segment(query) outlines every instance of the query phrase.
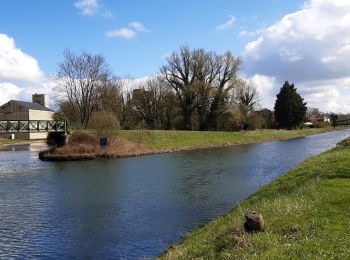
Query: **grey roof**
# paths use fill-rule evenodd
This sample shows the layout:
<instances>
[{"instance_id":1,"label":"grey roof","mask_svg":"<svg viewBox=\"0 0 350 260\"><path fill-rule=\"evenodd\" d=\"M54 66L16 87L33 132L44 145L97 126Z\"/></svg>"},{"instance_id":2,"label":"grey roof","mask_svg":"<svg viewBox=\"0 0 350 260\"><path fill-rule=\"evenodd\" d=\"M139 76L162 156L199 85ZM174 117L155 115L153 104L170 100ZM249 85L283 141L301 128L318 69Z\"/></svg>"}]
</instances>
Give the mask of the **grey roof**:
<instances>
[{"instance_id":1,"label":"grey roof","mask_svg":"<svg viewBox=\"0 0 350 260\"><path fill-rule=\"evenodd\" d=\"M25 107L29 109L36 110L46 111L55 112L49 108L37 103L21 101L15 100L10 100L14 102L15 102L21 106Z\"/></svg>"}]
</instances>

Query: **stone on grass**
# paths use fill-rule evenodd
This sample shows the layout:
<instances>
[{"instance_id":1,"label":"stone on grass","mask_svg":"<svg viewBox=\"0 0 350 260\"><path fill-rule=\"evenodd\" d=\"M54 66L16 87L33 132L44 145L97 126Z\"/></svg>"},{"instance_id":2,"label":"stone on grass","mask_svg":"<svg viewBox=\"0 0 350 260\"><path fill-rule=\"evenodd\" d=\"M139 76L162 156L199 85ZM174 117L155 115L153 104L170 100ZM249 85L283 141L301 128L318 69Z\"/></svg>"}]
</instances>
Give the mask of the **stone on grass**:
<instances>
[{"instance_id":1,"label":"stone on grass","mask_svg":"<svg viewBox=\"0 0 350 260\"><path fill-rule=\"evenodd\" d=\"M253 211L249 212L245 215L246 221L244 224L244 228L246 232L251 232L249 233L256 232L261 232L265 230L265 224L263 218L263 216L258 212Z\"/></svg>"}]
</instances>

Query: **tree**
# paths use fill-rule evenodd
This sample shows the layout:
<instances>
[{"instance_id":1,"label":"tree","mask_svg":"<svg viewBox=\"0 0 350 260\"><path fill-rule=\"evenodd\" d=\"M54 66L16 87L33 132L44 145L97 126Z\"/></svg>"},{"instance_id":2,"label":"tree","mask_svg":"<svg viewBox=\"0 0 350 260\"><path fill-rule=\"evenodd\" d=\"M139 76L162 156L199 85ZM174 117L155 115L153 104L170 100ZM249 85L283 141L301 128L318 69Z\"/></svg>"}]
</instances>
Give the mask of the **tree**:
<instances>
[{"instance_id":1,"label":"tree","mask_svg":"<svg viewBox=\"0 0 350 260\"><path fill-rule=\"evenodd\" d=\"M240 59L234 57L229 51L223 55L218 55L213 52L207 52L202 49L197 49L191 50L187 47L182 47L179 52L174 52L167 60L167 64L161 67L161 74L174 90L179 103L180 108L183 119L183 129L188 130L192 130L195 123L201 131L210 128L217 128L218 116L227 110L230 99L229 93L235 85L235 79L241 63ZM193 121L193 114L197 114L199 123Z\"/></svg>"},{"instance_id":2,"label":"tree","mask_svg":"<svg viewBox=\"0 0 350 260\"><path fill-rule=\"evenodd\" d=\"M275 111L275 118L278 123L280 127L290 129L296 127L302 123L307 111L306 103L302 97L297 93L297 89L294 86L294 84L290 84L286 81L277 96L274 109Z\"/></svg>"},{"instance_id":3,"label":"tree","mask_svg":"<svg viewBox=\"0 0 350 260\"><path fill-rule=\"evenodd\" d=\"M79 113L79 120L82 126L87 127L92 113L98 109L98 88L108 83L110 76L110 70L103 56L99 55L94 55L84 52L78 56L67 49L64 53L65 60L60 64L57 73L57 83L58 89L64 93L65 97L70 103Z\"/></svg>"},{"instance_id":4,"label":"tree","mask_svg":"<svg viewBox=\"0 0 350 260\"><path fill-rule=\"evenodd\" d=\"M255 86L254 85L251 81L243 80L239 80L238 86L237 87L235 91L235 103L237 107L240 114L240 124L243 129L246 130L250 128L251 129L255 128L252 124L254 114L253 113L255 109L258 104L258 93Z\"/></svg>"},{"instance_id":5,"label":"tree","mask_svg":"<svg viewBox=\"0 0 350 260\"><path fill-rule=\"evenodd\" d=\"M331 120L332 127L336 128L337 125L338 127L338 120L339 116L336 114L332 113L330 116L330 120Z\"/></svg>"}]
</instances>

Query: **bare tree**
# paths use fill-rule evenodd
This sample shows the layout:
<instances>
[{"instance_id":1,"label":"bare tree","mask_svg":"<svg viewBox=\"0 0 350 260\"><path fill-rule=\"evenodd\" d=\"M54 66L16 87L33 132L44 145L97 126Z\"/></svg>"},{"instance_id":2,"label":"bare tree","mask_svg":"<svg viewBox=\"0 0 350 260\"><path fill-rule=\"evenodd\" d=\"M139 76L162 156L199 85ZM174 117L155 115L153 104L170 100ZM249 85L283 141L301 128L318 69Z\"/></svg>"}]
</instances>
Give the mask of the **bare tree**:
<instances>
[{"instance_id":1,"label":"bare tree","mask_svg":"<svg viewBox=\"0 0 350 260\"><path fill-rule=\"evenodd\" d=\"M249 127L251 116L257 106L259 101L258 97L258 93L255 86L252 82L248 80L240 79L238 82L237 87L235 91L235 103L240 113L242 129L247 130Z\"/></svg>"},{"instance_id":2,"label":"bare tree","mask_svg":"<svg viewBox=\"0 0 350 260\"><path fill-rule=\"evenodd\" d=\"M84 52L80 55L76 55L67 49L64 53L65 60L59 64L59 68L57 72L57 81L58 89L64 93L65 97L79 112L79 119L81 124L85 127L87 127L91 116L98 106L98 91L99 87L107 83L110 76L110 71L103 56L99 55L94 55Z\"/></svg>"},{"instance_id":3,"label":"bare tree","mask_svg":"<svg viewBox=\"0 0 350 260\"><path fill-rule=\"evenodd\" d=\"M161 73L174 90L178 99L183 118L183 128L187 130L192 130L192 117L195 110L198 115L200 123L199 124L201 129L204 131L208 124L208 120L217 122L217 118L228 99L228 94L234 86L233 81L236 77L241 62L239 58L236 58L229 52L223 55L218 55L213 52L207 52L202 49L195 49L191 51L188 47L181 47L180 52L174 52L167 60L167 64L161 67ZM213 123L214 127L217 123Z\"/></svg>"},{"instance_id":4,"label":"bare tree","mask_svg":"<svg viewBox=\"0 0 350 260\"><path fill-rule=\"evenodd\" d=\"M151 129L162 128L167 128L169 124L167 123L168 118L168 114L169 107L167 103L168 97L171 91L171 88L167 82L163 78L159 76L155 76L143 81L138 84L137 88L134 89L132 93L132 98L130 99L130 103L133 109L138 116L143 122L147 128ZM170 109L174 110L174 106Z\"/></svg>"},{"instance_id":5,"label":"bare tree","mask_svg":"<svg viewBox=\"0 0 350 260\"><path fill-rule=\"evenodd\" d=\"M215 83L215 89L213 95L213 99L211 103L208 123L210 130L217 130L219 122L220 116L224 114L229 109L233 102L234 97L233 94L235 88L236 88L238 80L238 72L240 68L242 61L238 58L234 57L231 52L227 52L223 55L218 57L218 74Z\"/></svg>"}]
</instances>

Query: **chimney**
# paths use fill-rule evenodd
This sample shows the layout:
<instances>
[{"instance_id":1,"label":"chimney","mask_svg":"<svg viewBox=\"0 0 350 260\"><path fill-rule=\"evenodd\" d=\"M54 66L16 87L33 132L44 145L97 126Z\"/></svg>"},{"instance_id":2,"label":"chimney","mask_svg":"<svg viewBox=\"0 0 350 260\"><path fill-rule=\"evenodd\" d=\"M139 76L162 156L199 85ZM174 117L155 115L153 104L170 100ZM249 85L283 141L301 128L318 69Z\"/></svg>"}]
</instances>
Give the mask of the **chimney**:
<instances>
[{"instance_id":1,"label":"chimney","mask_svg":"<svg viewBox=\"0 0 350 260\"><path fill-rule=\"evenodd\" d=\"M44 94L36 94L36 93L32 95L32 101L33 103L37 103L46 107L49 107L49 103L48 96L47 96Z\"/></svg>"}]
</instances>

